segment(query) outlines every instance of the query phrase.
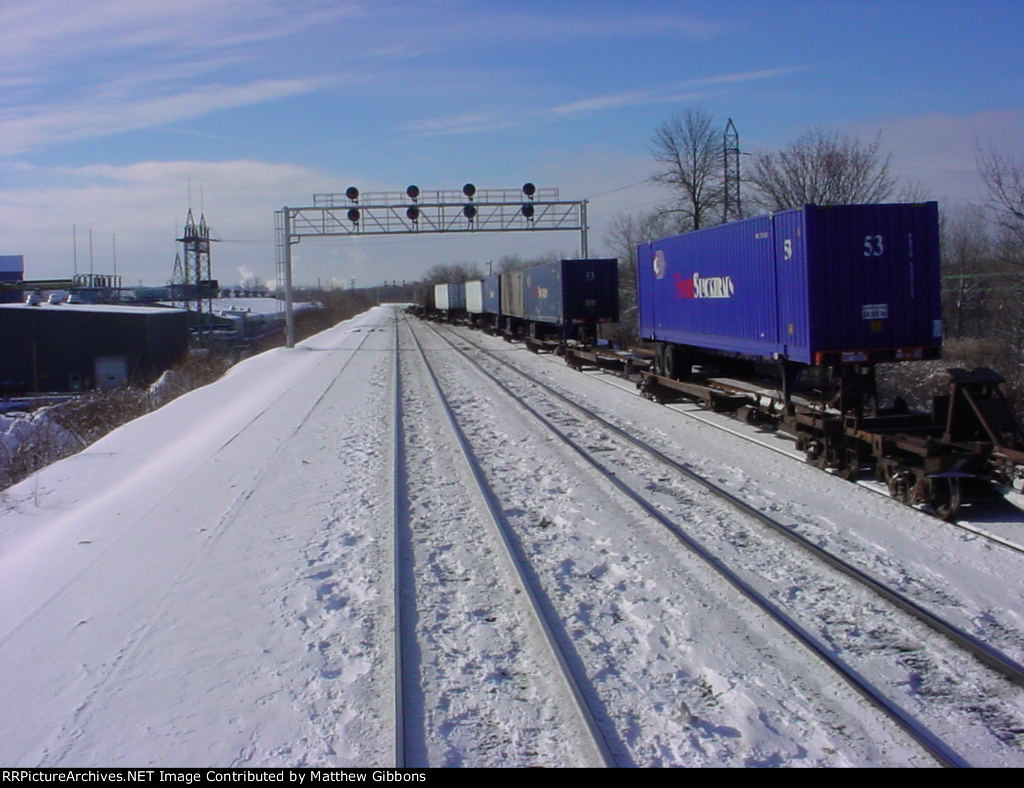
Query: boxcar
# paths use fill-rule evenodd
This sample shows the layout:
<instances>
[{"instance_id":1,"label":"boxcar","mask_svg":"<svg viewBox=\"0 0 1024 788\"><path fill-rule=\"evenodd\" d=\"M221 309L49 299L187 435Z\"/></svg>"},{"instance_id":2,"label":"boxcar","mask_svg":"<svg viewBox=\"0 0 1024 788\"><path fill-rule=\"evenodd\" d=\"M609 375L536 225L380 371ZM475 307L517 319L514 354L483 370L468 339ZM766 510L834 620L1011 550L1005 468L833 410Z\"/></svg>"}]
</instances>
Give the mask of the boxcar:
<instances>
[{"instance_id":1,"label":"boxcar","mask_svg":"<svg viewBox=\"0 0 1024 788\"><path fill-rule=\"evenodd\" d=\"M939 357L942 337L937 203L916 204L813 206L762 216L638 245L637 266L639 328L642 338L701 351L779 359L806 365L827 365Z\"/></svg>"}]
</instances>

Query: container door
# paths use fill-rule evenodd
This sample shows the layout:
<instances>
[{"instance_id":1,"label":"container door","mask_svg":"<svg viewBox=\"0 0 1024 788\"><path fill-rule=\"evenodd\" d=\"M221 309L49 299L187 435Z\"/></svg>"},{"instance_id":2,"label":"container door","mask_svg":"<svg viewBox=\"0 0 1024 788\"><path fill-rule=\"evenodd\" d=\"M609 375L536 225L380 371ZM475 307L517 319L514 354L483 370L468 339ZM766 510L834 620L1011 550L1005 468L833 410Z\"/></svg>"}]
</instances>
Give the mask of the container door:
<instances>
[{"instance_id":1,"label":"container door","mask_svg":"<svg viewBox=\"0 0 1024 788\"><path fill-rule=\"evenodd\" d=\"M652 269L652 247L650 243L637 245L637 263L636 267L637 285L636 297L639 328L639 333L642 338L649 339L655 338L655 318L653 288L654 273Z\"/></svg>"},{"instance_id":2,"label":"container door","mask_svg":"<svg viewBox=\"0 0 1024 788\"><path fill-rule=\"evenodd\" d=\"M812 338L820 351L833 353L842 362L886 360L921 357L930 349L938 352L941 330L936 324L940 317L937 204L922 204L853 205L808 209L807 229L815 244L811 282L812 308L821 310L811 324L820 326Z\"/></svg>"},{"instance_id":3,"label":"container door","mask_svg":"<svg viewBox=\"0 0 1024 788\"><path fill-rule=\"evenodd\" d=\"M810 364L811 321L808 300L809 285L808 278L808 241L804 209L776 213L772 218L772 226L778 306L778 336L785 355L789 360Z\"/></svg>"},{"instance_id":4,"label":"container door","mask_svg":"<svg viewBox=\"0 0 1024 788\"><path fill-rule=\"evenodd\" d=\"M126 356L104 356L95 358L95 378L97 387L103 389L112 388L127 382L128 374L128 364Z\"/></svg>"}]
</instances>

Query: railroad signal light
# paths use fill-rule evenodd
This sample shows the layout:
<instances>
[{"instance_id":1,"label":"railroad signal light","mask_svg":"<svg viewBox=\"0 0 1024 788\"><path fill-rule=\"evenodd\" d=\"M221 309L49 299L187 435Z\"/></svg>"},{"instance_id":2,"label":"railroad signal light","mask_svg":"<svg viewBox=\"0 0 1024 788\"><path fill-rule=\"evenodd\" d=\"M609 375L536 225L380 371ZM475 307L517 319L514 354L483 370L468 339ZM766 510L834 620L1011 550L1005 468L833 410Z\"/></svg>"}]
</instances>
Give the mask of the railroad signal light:
<instances>
[{"instance_id":1,"label":"railroad signal light","mask_svg":"<svg viewBox=\"0 0 1024 788\"><path fill-rule=\"evenodd\" d=\"M348 210L347 215L348 219L354 224L358 223L360 218L360 212L357 208L352 208Z\"/></svg>"},{"instance_id":2,"label":"railroad signal light","mask_svg":"<svg viewBox=\"0 0 1024 788\"><path fill-rule=\"evenodd\" d=\"M534 216L535 210L533 205L529 203L526 203L521 206L521 212L527 219L531 220Z\"/></svg>"},{"instance_id":3,"label":"railroad signal light","mask_svg":"<svg viewBox=\"0 0 1024 788\"><path fill-rule=\"evenodd\" d=\"M475 218L477 214L477 210L475 206L471 204L466 204L463 209L463 213L466 218L471 221Z\"/></svg>"},{"instance_id":4,"label":"railroad signal light","mask_svg":"<svg viewBox=\"0 0 1024 788\"><path fill-rule=\"evenodd\" d=\"M528 198L532 200L536 192L536 186L531 182L526 182L522 187L522 191Z\"/></svg>"},{"instance_id":5,"label":"railroad signal light","mask_svg":"<svg viewBox=\"0 0 1024 788\"><path fill-rule=\"evenodd\" d=\"M347 198L353 202L357 202L359 195L359 189L353 186L347 188L345 193Z\"/></svg>"},{"instance_id":6,"label":"railroad signal light","mask_svg":"<svg viewBox=\"0 0 1024 788\"><path fill-rule=\"evenodd\" d=\"M409 185L406 190L406 193L409 198L415 202L418 198L420 194L420 190L418 186L414 185Z\"/></svg>"},{"instance_id":7,"label":"railroad signal light","mask_svg":"<svg viewBox=\"0 0 1024 788\"><path fill-rule=\"evenodd\" d=\"M467 198L472 199L476 192L476 188L474 184L468 183L463 186L462 192Z\"/></svg>"},{"instance_id":8,"label":"railroad signal light","mask_svg":"<svg viewBox=\"0 0 1024 788\"><path fill-rule=\"evenodd\" d=\"M418 222L420 214L420 209L415 206L410 206L406 212L407 218L413 222Z\"/></svg>"}]
</instances>

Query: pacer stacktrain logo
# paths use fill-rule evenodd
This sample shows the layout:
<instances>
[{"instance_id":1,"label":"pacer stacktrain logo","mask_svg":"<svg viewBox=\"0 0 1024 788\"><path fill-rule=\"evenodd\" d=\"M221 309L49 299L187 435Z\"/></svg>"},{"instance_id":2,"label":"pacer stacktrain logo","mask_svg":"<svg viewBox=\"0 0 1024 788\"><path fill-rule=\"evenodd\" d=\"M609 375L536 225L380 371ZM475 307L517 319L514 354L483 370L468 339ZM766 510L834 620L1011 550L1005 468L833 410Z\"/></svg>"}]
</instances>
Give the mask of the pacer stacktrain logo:
<instances>
[{"instance_id":1,"label":"pacer stacktrain logo","mask_svg":"<svg viewBox=\"0 0 1024 788\"><path fill-rule=\"evenodd\" d=\"M694 272L691 278L686 278L675 272L673 277L677 298L698 299L706 299L713 298L717 299L730 298L734 295L735 289L731 276L701 277L698 272Z\"/></svg>"},{"instance_id":2,"label":"pacer stacktrain logo","mask_svg":"<svg viewBox=\"0 0 1024 788\"><path fill-rule=\"evenodd\" d=\"M656 278L660 280L664 278L666 272L667 264L663 250L656 250L653 261L653 268Z\"/></svg>"},{"instance_id":3,"label":"pacer stacktrain logo","mask_svg":"<svg viewBox=\"0 0 1024 788\"><path fill-rule=\"evenodd\" d=\"M702 299L715 298L730 298L734 295L735 287L731 276L701 277L699 272L694 272L691 278L685 278L678 273L673 272L672 276L677 298L698 298ZM656 250L652 262L653 270L656 278L660 280L665 278L667 271L667 261L663 250Z\"/></svg>"}]
</instances>

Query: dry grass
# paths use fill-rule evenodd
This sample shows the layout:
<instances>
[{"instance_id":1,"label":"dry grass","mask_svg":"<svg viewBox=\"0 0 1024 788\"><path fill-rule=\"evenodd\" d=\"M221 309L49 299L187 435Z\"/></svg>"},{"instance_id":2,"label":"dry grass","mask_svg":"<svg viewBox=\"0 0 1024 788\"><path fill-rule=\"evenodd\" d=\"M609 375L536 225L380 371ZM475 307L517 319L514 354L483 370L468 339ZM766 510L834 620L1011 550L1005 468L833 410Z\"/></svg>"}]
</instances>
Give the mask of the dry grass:
<instances>
[{"instance_id":1,"label":"dry grass","mask_svg":"<svg viewBox=\"0 0 1024 788\"><path fill-rule=\"evenodd\" d=\"M155 409L185 393L219 378L230 365L225 359L207 354L190 354L187 358L167 371L151 386L126 385L112 389L87 392L46 409L47 419L35 419L35 428L13 448L0 446L0 490L15 484L43 467L80 451L118 427Z\"/></svg>"},{"instance_id":2,"label":"dry grass","mask_svg":"<svg viewBox=\"0 0 1024 788\"><path fill-rule=\"evenodd\" d=\"M913 408L930 409L932 395L944 392L948 379L947 370L953 368L973 369L977 367L990 367L1006 379L1002 389L1019 421L1024 423L1024 364L1014 351L1001 342L987 339L958 339L944 342L943 358L933 361L886 364L878 366L878 378L880 398L886 400L900 394Z\"/></svg>"}]
</instances>

